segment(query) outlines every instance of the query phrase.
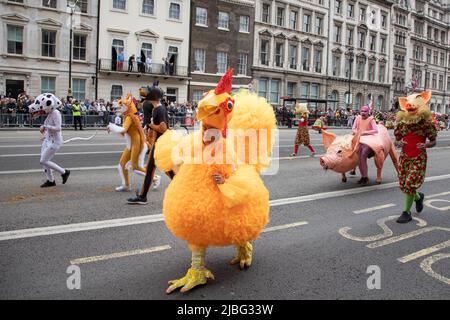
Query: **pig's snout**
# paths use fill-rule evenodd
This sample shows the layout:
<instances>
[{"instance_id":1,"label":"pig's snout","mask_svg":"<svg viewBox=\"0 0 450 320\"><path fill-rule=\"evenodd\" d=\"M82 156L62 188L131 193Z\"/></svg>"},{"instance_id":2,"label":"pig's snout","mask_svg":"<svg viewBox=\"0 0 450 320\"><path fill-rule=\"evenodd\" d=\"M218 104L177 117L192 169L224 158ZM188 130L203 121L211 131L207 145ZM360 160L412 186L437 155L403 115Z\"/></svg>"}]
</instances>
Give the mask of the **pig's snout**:
<instances>
[{"instance_id":1,"label":"pig's snout","mask_svg":"<svg viewBox=\"0 0 450 320\"><path fill-rule=\"evenodd\" d=\"M328 168L328 167L326 159L323 157L321 157L320 160L320 164L326 171Z\"/></svg>"}]
</instances>

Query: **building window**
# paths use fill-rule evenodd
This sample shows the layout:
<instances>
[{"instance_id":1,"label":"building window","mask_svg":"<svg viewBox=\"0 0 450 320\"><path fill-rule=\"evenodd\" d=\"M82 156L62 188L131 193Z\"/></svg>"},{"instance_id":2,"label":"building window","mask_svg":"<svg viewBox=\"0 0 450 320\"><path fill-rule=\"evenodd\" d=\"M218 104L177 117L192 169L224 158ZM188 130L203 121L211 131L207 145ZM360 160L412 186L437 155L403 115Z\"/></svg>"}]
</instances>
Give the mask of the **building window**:
<instances>
[{"instance_id":1,"label":"building window","mask_svg":"<svg viewBox=\"0 0 450 320\"><path fill-rule=\"evenodd\" d=\"M360 13L359 20L362 21L366 21L366 8L362 7L360 7Z\"/></svg>"},{"instance_id":2,"label":"building window","mask_svg":"<svg viewBox=\"0 0 450 320\"><path fill-rule=\"evenodd\" d=\"M78 0L76 6L79 8L81 13L88 13L88 0Z\"/></svg>"},{"instance_id":3,"label":"building window","mask_svg":"<svg viewBox=\"0 0 450 320\"><path fill-rule=\"evenodd\" d=\"M302 67L303 71L309 71L310 67L309 68L310 62L310 48L307 47L303 47L302 50Z\"/></svg>"},{"instance_id":4,"label":"building window","mask_svg":"<svg viewBox=\"0 0 450 320\"><path fill-rule=\"evenodd\" d=\"M57 1L55 0L42 0L42 5L43 7L52 8L56 8L57 6Z\"/></svg>"},{"instance_id":5,"label":"building window","mask_svg":"<svg viewBox=\"0 0 450 320\"><path fill-rule=\"evenodd\" d=\"M287 95L290 97L294 97L294 94L296 90L295 91L296 83L294 82L288 82L287 85Z\"/></svg>"},{"instance_id":6,"label":"building window","mask_svg":"<svg viewBox=\"0 0 450 320\"><path fill-rule=\"evenodd\" d=\"M113 7L114 9L123 10L125 11L126 9L126 0L113 0Z\"/></svg>"},{"instance_id":7,"label":"building window","mask_svg":"<svg viewBox=\"0 0 450 320\"><path fill-rule=\"evenodd\" d=\"M309 83L308 83L304 82L306 83L301 83L300 92L300 97L303 98L309 98Z\"/></svg>"},{"instance_id":8,"label":"building window","mask_svg":"<svg viewBox=\"0 0 450 320\"><path fill-rule=\"evenodd\" d=\"M142 9L142 13L145 14L150 15L154 15L154 0L143 0Z\"/></svg>"},{"instance_id":9,"label":"building window","mask_svg":"<svg viewBox=\"0 0 450 320\"><path fill-rule=\"evenodd\" d=\"M342 1L340 0L335 0L335 13L341 15L342 13Z\"/></svg>"},{"instance_id":10,"label":"building window","mask_svg":"<svg viewBox=\"0 0 450 320\"><path fill-rule=\"evenodd\" d=\"M247 75L248 63L248 54L244 53L239 53L238 62L238 74L241 75Z\"/></svg>"},{"instance_id":11,"label":"building window","mask_svg":"<svg viewBox=\"0 0 450 320\"><path fill-rule=\"evenodd\" d=\"M339 43L341 42L341 26L339 25L334 25L334 42Z\"/></svg>"},{"instance_id":12,"label":"building window","mask_svg":"<svg viewBox=\"0 0 450 320\"><path fill-rule=\"evenodd\" d=\"M295 45L289 45L289 67L292 69L297 69L297 57L298 47Z\"/></svg>"},{"instance_id":13,"label":"building window","mask_svg":"<svg viewBox=\"0 0 450 320\"><path fill-rule=\"evenodd\" d=\"M381 25L383 29L387 29L387 15L386 13L382 13L381 16Z\"/></svg>"},{"instance_id":14,"label":"building window","mask_svg":"<svg viewBox=\"0 0 450 320\"><path fill-rule=\"evenodd\" d=\"M321 73L322 59L322 50L320 49L315 49L314 62L314 71L318 73Z\"/></svg>"},{"instance_id":15,"label":"building window","mask_svg":"<svg viewBox=\"0 0 450 320\"><path fill-rule=\"evenodd\" d=\"M193 93L193 102L196 103L197 103L201 100L202 100L204 92L201 90L194 90Z\"/></svg>"},{"instance_id":16,"label":"building window","mask_svg":"<svg viewBox=\"0 0 450 320\"><path fill-rule=\"evenodd\" d=\"M55 57L56 55L56 31L42 30L42 56L47 57Z\"/></svg>"},{"instance_id":17,"label":"building window","mask_svg":"<svg viewBox=\"0 0 450 320\"><path fill-rule=\"evenodd\" d=\"M180 20L180 13L181 9L180 4L176 3L170 3L169 12L169 18L171 19Z\"/></svg>"},{"instance_id":18,"label":"building window","mask_svg":"<svg viewBox=\"0 0 450 320\"><path fill-rule=\"evenodd\" d=\"M76 100L80 101L84 101L86 97L86 80L84 79L73 79L72 82L72 88L73 96Z\"/></svg>"},{"instance_id":19,"label":"building window","mask_svg":"<svg viewBox=\"0 0 450 320\"><path fill-rule=\"evenodd\" d=\"M348 4L347 17L352 18L354 17L354 11L355 5L351 3Z\"/></svg>"},{"instance_id":20,"label":"building window","mask_svg":"<svg viewBox=\"0 0 450 320\"><path fill-rule=\"evenodd\" d=\"M354 29L350 28L348 28L347 31L347 45L352 46L353 46Z\"/></svg>"},{"instance_id":21,"label":"building window","mask_svg":"<svg viewBox=\"0 0 450 320\"><path fill-rule=\"evenodd\" d=\"M290 11L290 16L289 25L290 29L294 29L295 30L297 29L298 17L298 12L296 11Z\"/></svg>"},{"instance_id":22,"label":"building window","mask_svg":"<svg viewBox=\"0 0 450 320\"><path fill-rule=\"evenodd\" d=\"M41 77L41 93L49 93L56 94L56 78L54 77L49 77L43 76L45 77Z\"/></svg>"},{"instance_id":23,"label":"building window","mask_svg":"<svg viewBox=\"0 0 450 320\"><path fill-rule=\"evenodd\" d=\"M357 79L360 80L364 80L364 76L365 62L364 60L359 60L357 63Z\"/></svg>"},{"instance_id":24,"label":"building window","mask_svg":"<svg viewBox=\"0 0 450 320\"><path fill-rule=\"evenodd\" d=\"M151 43L142 43L142 45L141 49L144 54L147 60L148 58L152 59L153 54L152 45Z\"/></svg>"},{"instance_id":25,"label":"building window","mask_svg":"<svg viewBox=\"0 0 450 320\"><path fill-rule=\"evenodd\" d=\"M340 76L341 62L341 57L337 55L333 55L332 58L332 70L333 76L339 77Z\"/></svg>"},{"instance_id":26,"label":"building window","mask_svg":"<svg viewBox=\"0 0 450 320\"><path fill-rule=\"evenodd\" d=\"M365 43L366 33L363 31L359 31L358 34L358 47L362 49L365 49Z\"/></svg>"},{"instance_id":27,"label":"building window","mask_svg":"<svg viewBox=\"0 0 450 320\"><path fill-rule=\"evenodd\" d=\"M112 44L112 48L113 52L114 52L118 55L123 54L124 52L124 40L114 39Z\"/></svg>"},{"instance_id":28,"label":"building window","mask_svg":"<svg viewBox=\"0 0 450 320\"><path fill-rule=\"evenodd\" d=\"M203 49L195 49L195 64L194 71L203 72L205 72L205 63L206 51Z\"/></svg>"},{"instance_id":29,"label":"building window","mask_svg":"<svg viewBox=\"0 0 450 320\"><path fill-rule=\"evenodd\" d=\"M316 17L316 34L318 35L322 35L323 29L323 17Z\"/></svg>"},{"instance_id":30,"label":"building window","mask_svg":"<svg viewBox=\"0 0 450 320\"><path fill-rule=\"evenodd\" d=\"M7 28L7 52L10 54L23 54L23 27L18 26L14 26L8 25Z\"/></svg>"},{"instance_id":31,"label":"building window","mask_svg":"<svg viewBox=\"0 0 450 320\"><path fill-rule=\"evenodd\" d=\"M380 39L380 52L382 53L386 53L386 38L382 37Z\"/></svg>"},{"instance_id":32,"label":"building window","mask_svg":"<svg viewBox=\"0 0 450 320\"><path fill-rule=\"evenodd\" d=\"M248 33L249 31L250 17L248 16L240 16L240 22L239 31L242 32Z\"/></svg>"},{"instance_id":33,"label":"building window","mask_svg":"<svg viewBox=\"0 0 450 320\"><path fill-rule=\"evenodd\" d=\"M223 74L226 72L227 66L227 54L228 53L219 51L218 53L217 51L217 73L222 74Z\"/></svg>"},{"instance_id":34,"label":"building window","mask_svg":"<svg viewBox=\"0 0 450 320\"><path fill-rule=\"evenodd\" d=\"M271 80L270 93L270 102L276 104L280 103L279 102L280 92L280 81L278 80Z\"/></svg>"},{"instance_id":35,"label":"building window","mask_svg":"<svg viewBox=\"0 0 450 320\"><path fill-rule=\"evenodd\" d=\"M336 111L337 109L339 99L339 95L338 91L333 91L331 94L331 100L333 100L335 101L331 103L331 106L332 110Z\"/></svg>"},{"instance_id":36,"label":"building window","mask_svg":"<svg viewBox=\"0 0 450 320\"><path fill-rule=\"evenodd\" d=\"M74 60L80 60L85 61L86 59L86 42L87 36L85 35L76 35L75 33L74 37L73 46L73 56Z\"/></svg>"},{"instance_id":37,"label":"building window","mask_svg":"<svg viewBox=\"0 0 450 320\"><path fill-rule=\"evenodd\" d=\"M380 83L384 83L385 81L385 65L383 64L382 63L379 67L379 81Z\"/></svg>"},{"instance_id":38,"label":"building window","mask_svg":"<svg viewBox=\"0 0 450 320\"><path fill-rule=\"evenodd\" d=\"M375 65L374 63L370 63L369 66L368 75L368 79L371 83L372 82L375 80Z\"/></svg>"},{"instance_id":39,"label":"building window","mask_svg":"<svg viewBox=\"0 0 450 320\"><path fill-rule=\"evenodd\" d=\"M261 40L261 44L260 55L261 64L265 65L269 65L269 53L270 55L269 48L269 41L267 40Z\"/></svg>"},{"instance_id":40,"label":"building window","mask_svg":"<svg viewBox=\"0 0 450 320\"><path fill-rule=\"evenodd\" d=\"M443 75L439 75L439 90L443 90L444 88L444 77Z\"/></svg>"},{"instance_id":41,"label":"building window","mask_svg":"<svg viewBox=\"0 0 450 320\"><path fill-rule=\"evenodd\" d=\"M311 15L309 14L304 14L303 17L303 32L310 32L311 28Z\"/></svg>"},{"instance_id":42,"label":"building window","mask_svg":"<svg viewBox=\"0 0 450 320\"><path fill-rule=\"evenodd\" d=\"M280 26L284 26L284 10L285 12L284 8L278 7L277 8L277 25Z\"/></svg>"},{"instance_id":43,"label":"building window","mask_svg":"<svg viewBox=\"0 0 450 320\"><path fill-rule=\"evenodd\" d=\"M121 85L112 85L111 92L111 100L118 100L122 98L123 93L123 89Z\"/></svg>"},{"instance_id":44,"label":"building window","mask_svg":"<svg viewBox=\"0 0 450 320\"><path fill-rule=\"evenodd\" d=\"M372 34L370 37L370 49L371 51L375 51L376 49L376 35Z\"/></svg>"},{"instance_id":45,"label":"building window","mask_svg":"<svg viewBox=\"0 0 450 320\"><path fill-rule=\"evenodd\" d=\"M282 43L276 43L275 50L275 65L278 67L283 67L284 57L284 44Z\"/></svg>"},{"instance_id":46,"label":"building window","mask_svg":"<svg viewBox=\"0 0 450 320\"><path fill-rule=\"evenodd\" d=\"M169 103L172 102L177 102L177 88L167 88L166 96Z\"/></svg>"},{"instance_id":47,"label":"building window","mask_svg":"<svg viewBox=\"0 0 450 320\"><path fill-rule=\"evenodd\" d=\"M270 23L270 15L271 9L269 4L265 4L264 2L262 10L262 22L266 23Z\"/></svg>"},{"instance_id":48,"label":"building window","mask_svg":"<svg viewBox=\"0 0 450 320\"><path fill-rule=\"evenodd\" d=\"M223 12L219 12L218 23L218 28L221 29L229 30L229 13Z\"/></svg>"},{"instance_id":49,"label":"building window","mask_svg":"<svg viewBox=\"0 0 450 320\"><path fill-rule=\"evenodd\" d=\"M196 10L196 25L205 26L207 26L207 9L199 7L197 7Z\"/></svg>"},{"instance_id":50,"label":"building window","mask_svg":"<svg viewBox=\"0 0 450 320\"><path fill-rule=\"evenodd\" d=\"M376 104L376 109L378 110L382 110L383 106L384 97L381 95L379 96L378 96Z\"/></svg>"},{"instance_id":51,"label":"building window","mask_svg":"<svg viewBox=\"0 0 450 320\"><path fill-rule=\"evenodd\" d=\"M259 79L258 86L258 96L260 96L266 98L267 98L268 84L268 80L266 79Z\"/></svg>"}]
</instances>

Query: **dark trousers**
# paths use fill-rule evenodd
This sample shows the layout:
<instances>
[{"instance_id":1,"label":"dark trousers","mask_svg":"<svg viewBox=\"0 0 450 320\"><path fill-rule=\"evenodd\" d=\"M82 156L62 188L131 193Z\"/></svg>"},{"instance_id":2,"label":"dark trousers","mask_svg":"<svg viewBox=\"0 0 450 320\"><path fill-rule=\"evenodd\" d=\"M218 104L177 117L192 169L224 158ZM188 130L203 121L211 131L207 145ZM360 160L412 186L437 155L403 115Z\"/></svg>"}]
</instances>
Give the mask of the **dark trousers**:
<instances>
[{"instance_id":1,"label":"dark trousers","mask_svg":"<svg viewBox=\"0 0 450 320\"><path fill-rule=\"evenodd\" d=\"M77 129L77 124L79 124L80 131L81 130L83 130L82 125L81 116L75 116L73 117L74 121L74 126L76 131Z\"/></svg>"},{"instance_id":2,"label":"dark trousers","mask_svg":"<svg viewBox=\"0 0 450 320\"><path fill-rule=\"evenodd\" d=\"M153 146L148 159L145 178L140 194L140 196L146 198L155 175L156 168L154 156L154 146ZM175 175L173 171L166 172L166 174L171 179L173 179Z\"/></svg>"}]
</instances>

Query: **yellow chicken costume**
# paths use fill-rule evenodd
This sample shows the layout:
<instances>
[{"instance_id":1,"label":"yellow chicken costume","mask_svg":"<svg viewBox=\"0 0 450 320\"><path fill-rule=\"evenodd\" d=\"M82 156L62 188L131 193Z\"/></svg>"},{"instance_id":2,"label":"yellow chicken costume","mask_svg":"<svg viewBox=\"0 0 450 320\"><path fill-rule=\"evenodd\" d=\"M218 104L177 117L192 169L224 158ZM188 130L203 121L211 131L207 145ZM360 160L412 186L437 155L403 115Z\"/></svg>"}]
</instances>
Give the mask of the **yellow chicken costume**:
<instances>
[{"instance_id":1,"label":"yellow chicken costume","mask_svg":"<svg viewBox=\"0 0 450 320\"><path fill-rule=\"evenodd\" d=\"M138 111L133 101L133 96L129 93L126 97L118 101L118 105L120 108L120 112L124 118L123 127L110 123L107 128L108 132L112 132L117 133L125 137L127 145L122 154L118 168L122 183L123 184L115 189L119 192L126 191L130 191L130 185L128 169L132 169L137 174L145 176L146 171L144 167L144 162L148 147L140 119L137 115Z\"/></svg>"},{"instance_id":2,"label":"yellow chicken costume","mask_svg":"<svg viewBox=\"0 0 450 320\"><path fill-rule=\"evenodd\" d=\"M163 171L173 170L177 173L166 191L163 205L163 209L166 225L173 234L187 242L192 253L192 265L185 277L169 282L168 294L181 287L181 292L185 292L214 278L213 274L205 267L205 259L206 249L211 246L236 246L237 253L231 264L239 264L242 269L251 265L253 248L250 241L257 239L269 220L269 194L260 176L260 171L269 166L276 126L276 120L272 108L265 99L245 91L231 97L232 70L228 70L216 88L207 93L199 103L197 119L202 122L202 129L188 136L182 137L171 131L162 136L156 144L155 155L156 165ZM257 147L257 153L251 151Z\"/></svg>"}]
</instances>

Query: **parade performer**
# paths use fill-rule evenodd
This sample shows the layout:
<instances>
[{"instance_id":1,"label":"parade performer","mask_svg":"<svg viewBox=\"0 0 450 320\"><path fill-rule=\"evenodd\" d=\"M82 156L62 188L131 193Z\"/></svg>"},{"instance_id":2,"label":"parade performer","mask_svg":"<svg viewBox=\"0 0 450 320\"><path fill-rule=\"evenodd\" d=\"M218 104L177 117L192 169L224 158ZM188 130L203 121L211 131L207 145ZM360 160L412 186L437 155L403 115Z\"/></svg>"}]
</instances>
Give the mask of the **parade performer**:
<instances>
[{"instance_id":1,"label":"parade performer","mask_svg":"<svg viewBox=\"0 0 450 320\"><path fill-rule=\"evenodd\" d=\"M358 115L354 123L352 130L353 135L357 135L359 133L363 136L375 135L378 134L378 127L374 119L370 114L370 108L367 106L363 106L360 111L360 115ZM361 142L358 150L359 158L359 167L361 174L361 178L358 182L358 184L366 185L369 181L368 174L368 170L367 159L372 158L375 154L374 150L368 145Z\"/></svg>"},{"instance_id":2,"label":"parade performer","mask_svg":"<svg viewBox=\"0 0 450 320\"><path fill-rule=\"evenodd\" d=\"M322 133L322 130L327 130L326 126L325 125L325 116L320 116L315 122L312 127L312 129L318 131L318 133Z\"/></svg>"},{"instance_id":3,"label":"parade performer","mask_svg":"<svg viewBox=\"0 0 450 320\"><path fill-rule=\"evenodd\" d=\"M295 107L295 113L298 117L299 122L298 129L295 142L294 153L290 156L294 157L298 155L299 145L303 145L307 147L311 152L311 156L314 157L315 151L310 142L310 137L308 127L309 114L310 114L306 104L301 103L297 103Z\"/></svg>"},{"instance_id":4,"label":"parade performer","mask_svg":"<svg viewBox=\"0 0 450 320\"><path fill-rule=\"evenodd\" d=\"M397 221L399 223L406 223L412 220L411 213L412 204L415 202L416 206L416 212L421 213L424 207L424 201L425 195L417 191L422 185L425 179L427 164L427 154L426 149L434 147L436 144L437 132L428 105L431 98L431 91L426 91L419 94L413 94L407 97L399 98L401 110L397 115L397 123L394 132L396 139L396 145L403 148L399 160L399 182L401 191L405 194L405 207L403 212Z\"/></svg>"},{"instance_id":5,"label":"parade performer","mask_svg":"<svg viewBox=\"0 0 450 320\"><path fill-rule=\"evenodd\" d=\"M121 178L121 185L115 189L118 192L126 192L130 191L129 169L132 169L136 173L143 176L145 175L146 171L144 167L145 156L148 149L141 123L137 113L138 112L131 94L128 94L126 97L118 101L119 111L124 116L123 127L110 123L107 128L108 133L116 133L125 137L126 141L126 146L122 154L118 167L119 174Z\"/></svg>"},{"instance_id":6,"label":"parade performer","mask_svg":"<svg viewBox=\"0 0 450 320\"><path fill-rule=\"evenodd\" d=\"M43 135L42 140L40 163L45 171L48 180L41 186L43 188L56 187L56 182L54 178L53 171L60 173L62 177L62 183L66 184L71 172L70 170L64 169L52 161L51 161L62 145L65 144L76 141L90 141L95 137L96 133L88 138L75 138L65 141L63 140L62 131L62 120L61 113L56 109L62 106L61 101L54 95L50 93L44 93L37 97L33 104L29 106L29 110L33 117L38 117L42 115L48 115L40 129L40 133Z\"/></svg>"},{"instance_id":7,"label":"parade performer","mask_svg":"<svg viewBox=\"0 0 450 320\"><path fill-rule=\"evenodd\" d=\"M172 131L165 135L157 142L155 156L158 167L165 171L171 169L177 172L166 192L163 205L163 211L166 224L174 235L186 241L192 253L192 264L185 277L169 282L168 294L181 287L181 292L185 292L214 278L212 273L205 267L205 256L207 248L211 246L237 246L237 255L230 263L239 265L241 269L251 266L253 248L250 241L257 239L269 218L269 194L260 176L260 171L270 163L276 119L272 108L265 99L246 91L231 96L233 70L228 70L215 89L206 93L198 105L197 119L202 122L202 129L180 140L174 139ZM252 132L258 136L250 143L243 142L253 139L245 137L245 132ZM182 156L174 157L173 149L181 145ZM250 152L252 147L260 148L256 153ZM264 138L266 143L260 143Z\"/></svg>"},{"instance_id":8,"label":"parade performer","mask_svg":"<svg viewBox=\"0 0 450 320\"><path fill-rule=\"evenodd\" d=\"M147 123L146 127L148 134L148 143L150 147L149 157L147 162L145 179L139 194L134 197L128 199L128 204L136 204L143 205L147 204L147 195L152 183L154 183L156 169L154 155L155 150L154 146L156 142L168 129L168 116L166 108L160 103L164 95L164 91L158 86L158 82L155 82L152 87L148 88L148 92L145 93L145 88L141 88L140 92L141 96L145 95L147 100L153 105L151 122ZM167 174L171 179L173 176L169 169ZM148 113L146 121L148 121Z\"/></svg>"}]
</instances>

